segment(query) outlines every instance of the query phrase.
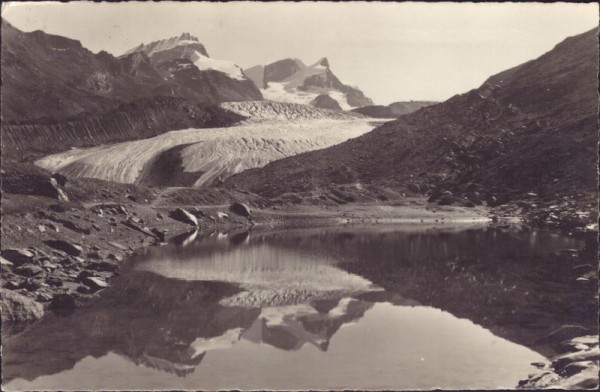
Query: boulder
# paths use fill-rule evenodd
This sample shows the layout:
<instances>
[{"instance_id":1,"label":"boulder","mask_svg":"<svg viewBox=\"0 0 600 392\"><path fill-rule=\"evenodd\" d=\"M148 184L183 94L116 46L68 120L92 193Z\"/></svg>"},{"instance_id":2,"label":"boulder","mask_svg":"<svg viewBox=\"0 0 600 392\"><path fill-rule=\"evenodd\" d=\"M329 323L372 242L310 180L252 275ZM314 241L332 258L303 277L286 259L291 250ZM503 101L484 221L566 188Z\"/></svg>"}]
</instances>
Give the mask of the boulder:
<instances>
[{"instance_id":1,"label":"boulder","mask_svg":"<svg viewBox=\"0 0 600 392\"><path fill-rule=\"evenodd\" d=\"M246 205L237 201L230 206L229 211L230 211L236 214L247 218L251 216L251 212L250 208Z\"/></svg>"},{"instance_id":2,"label":"boulder","mask_svg":"<svg viewBox=\"0 0 600 392\"><path fill-rule=\"evenodd\" d=\"M476 205L482 205L483 203L483 202L476 194L472 192L469 192L465 194L465 198L470 201Z\"/></svg>"},{"instance_id":3,"label":"boulder","mask_svg":"<svg viewBox=\"0 0 600 392\"><path fill-rule=\"evenodd\" d=\"M128 248L121 244L117 242L113 241L108 241L107 243L112 246L116 248L127 252Z\"/></svg>"},{"instance_id":4,"label":"boulder","mask_svg":"<svg viewBox=\"0 0 600 392\"><path fill-rule=\"evenodd\" d=\"M39 290L42 286L44 282L40 279L36 278L28 278L19 285L19 288L25 289L29 291L35 291Z\"/></svg>"},{"instance_id":5,"label":"boulder","mask_svg":"<svg viewBox=\"0 0 600 392\"><path fill-rule=\"evenodd\" d=\"M189 212L197 218L200 219L204 217L206 217L205 216L204 212L196 207L192 207Z\"/></svg>"},{"instance_id":6,"label":"boulder","mask_svg":"<svg viewBox=\"0 0 600 392\"><path fill-rule=\"evenodd\" d=\"M0 265L6 267L12 267L13 265L13 263L7 260L0 256Z\"/></svg>"},{"instance_id":7,"label":"boulder","mask_svg":"<svg viewBox=\"0 0 600 392\"><path fill-rule=\"evenodd\" d=\"M195 227L198 227L198 222L196 217L189 212L182 208L177 208L169 213L169 217L171 217L171 218L187 224L191 225Z\"/></svg>"},{"instance_id":8,"label":"boulder","mask_svg":"<svg viewBox=\"0 0 600 392\"><path fill-rule=\"evenodd\" d=\"M117 270L118 266L117 266L116 262L111 262L104 260L100 260L102 261L93 261L88 264L85 268L94 270L99 271L105 271L112 272L116 270Z\"/></svg>"},{"instance_id":9,"label":"boulder","mask_svg":"<svg viewBox=\"0 0 600 392\"><path fill-rule=\"evenodd\" d=\"M45 270L41 267L36 265L25 265L18 267L13 270L16 274L26 277L31 277L45 274Z\"/></svg>"},{"instance_id":10,"label":"boulder","mask_svg":"<svg viewBox=\"0 0 600 392\"><path fill-rule=\"evenodd\" d=\"M60 222L64 225L63 226L75 232L88 235L91 234L91 230L88 228L82 227L71 221L63 220Z\"/></svg>"},{"instance_id":11,"label":"boulder","mask_svg":"<svg viewBox=\"0 0 600 392\"><path fill-rule=\"evenodd\" d=\"M561 356L553 360L552 366L556 372L562 372L566 366L572 363L578 362L593 361L598 361L600 358L600 350L597 346L590 349L567 354Z\"/></svg>"},{"instance_id":12,"label":"boulder","mask_svg":"<svg viewBox=\"0 0 600 392\"><path fill-rule=\"evenodd\" d=\"M440 190L434 189L431 194L429 198L428 197L428 202L434 202L440 198L441 195L442 197L442 193Z\"/></svg>"},{"instance_id":13,"label":"boulder","mask_svg":"<svg viewBox=\"0 0 600 392\"><path fill-rule=\"evenodd\" d=\"M421 191L421 187L418 184L414 183L408 183L407 185L407 189L411 191L411 192L418 193Z\"/></svg>"},{"instance_id":14,"label":"boulder","mask_svg":"<svg viewBox=\"0 0 600 392\"><path fill-rule=\"evenodd\" d=\"M3 290L1 299L2 321L5 322L15 322L32 321L40 319L44 313L42 305L27 297L13 291Z\"/></svg>"},{"instance_id":15,"label":"boulder","mask_svg":"<svg viewBox=\"0 0 600 392\"><path fill-rule=\"evenodd\" d=\"M20 249L10 248L2 250L2 255L3 259L18 265L31 262L35 256L34 253L26 249Z\"/></svg>"},{"instance_id":16,"label":"boulder","mask_svg":"<svg viewBox=\"0 0 600 392\"><path fill-rule=\"evenodd\" d=\"M96 277L87 277L82 279L82 283L89 287L92 292L94 292L104 288L108 287L108 283L106 283L103 279Z\"/></svg>"},{"instance_id":17,"label":"boulder","mask_svg":"<svg viewBox=\"0 0 600 392\"><path fill-rule=\"evenodd\" d=\"M46 244L51 247L58 250L63 251L72 256L79 256L82 254L83 250L82 246L65 241L61 240L51 240L46 242Z\"/></svg>"},{"instance_id":18,"label":"boulder","mask_svg":"<svg viewBox=\"0 0 600 392\"><path fill-rule=\"evenodd\" d=\"M558 344L564 341L580 336L587 335L589 331L584 327L576 325L571 325L565 324L554 330L549 333L543 340L549 342L556 344Z\"/></svg>"},{"instance_id":19,"label":"boulder","mask_svg":"<svg viewBox=\"0 0 600 392\"><path fill-rule=\"evenodd\" d=\"M574 362L567 365L561 370L561 375L564 377L570 377L587 369L594 366L594 362L590 361L581 361L579 362Z\"/></svg>"},{"instance_id":20,"label":"boulder","mask_svg":"<svg viewBox=\"0 0 600 392\"><path fill-rule=\"evenodd\" d=\"M152 228L151 231L156 237L160 242L165 242L166 238L166 230L160 230L156 228Z\"/></svg>"},{"instance_id":21,"label":"boulder","mask_svg":"<svg viewBox=\"0 0 600 392\"><path fill-rule=\"evenodd\" d=\"M551 387L555 389L567 390L582 389L597 390L599 385L598 378L598 366L594 364L586 369L564 379L560 382Z\"/></svg>"},{"instance_id":22,"label":"boulder","mask_svg":"<svg viewBox=\"0 0 600 392\"><path fill-rule=\"evenodd\" d=\"M65 187L67 182L67 177L62 174L57 172L57 173L52 174L51 178L53 178L57 183L60 187Z\"/></svg>"},{"instance_id":23,"label":"boulder","mask_svg":"<svg viewBox=\"0 0 600 392\"><path fill-rule=\"evenodd\" d=\"M70 201L66 193L60 186L55 178L49 178L48 181L42 182L38 187L37 193L41 195L56 199L60 201L66 201L64 202Z\"/></svg>"},{"instance_id":24,"label":"boulder","mask_svg":"<svg viewBox=\"0 0 600 392\"><path fill-rule=\"evenodd\" d=\"M438 205L454 205L452 204L460 205L468 207L474 207L474 203L471 201L466 200L456 196L444 194L440 198L438 202Z\"/></svg>"}]
</instances>

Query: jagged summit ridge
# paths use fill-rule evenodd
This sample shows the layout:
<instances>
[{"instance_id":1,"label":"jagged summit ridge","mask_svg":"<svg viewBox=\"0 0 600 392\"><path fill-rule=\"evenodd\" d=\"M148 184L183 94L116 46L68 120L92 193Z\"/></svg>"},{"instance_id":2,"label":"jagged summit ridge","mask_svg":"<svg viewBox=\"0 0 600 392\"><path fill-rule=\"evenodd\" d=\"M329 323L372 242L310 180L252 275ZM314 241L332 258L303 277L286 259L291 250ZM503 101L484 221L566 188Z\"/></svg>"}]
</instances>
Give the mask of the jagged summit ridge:
<instances>
[{"instance_id":1,"label":"jagged summit ridge","mask_svg":"<svg viewBox=\"0 0 600 392\"><path fill-rule=\"evenodd\" d=\"M323 57L313 65L313 67L322 66L328 68L330 67L329 61L328 61L327 57Z\"/></svg>"},{"instance_id":2,"label":"jagged summit ridge","mask_svg":"<svg viewBox=\"0 0 600 392\"><path fill-rule=\"evenodd\" d=\"M215 59L210 57L207 52L205 47L200 43L197 37L193 36L189 33L184 33L179 36L153 42L146 45L142 44L127 52L123 56L133 53L142 52L148 56L154 66L161 67L169 70L167 78L173 78L171 70L180 69L184 69L191 65L186 61L181 62L181 60L190 60L193 66L202 71L215 71L223 73L229 78L240 81L249 82L240 67L232 61ZM251 93L249 98L256 99L260 98L260 93L255 89Z\"/></svg>"},{"instance_id":3,"label":"jagged summit ridge","mask_svg":"<svg viewBox=\"0 0 600 392\"><path fill-rule=\"evenodd\" d=\"M208 57L206 50L202 44L200 43L198 38L184 31L180 36L175 36L167 39L159 40L146 44L141 44L123 54L126 55L137 52L145 52L149 57L154 53L175 48L175 47L180 46L191 45L198 46L197 50L199 50L204 56Z\"/></svg>"}]
</instances>

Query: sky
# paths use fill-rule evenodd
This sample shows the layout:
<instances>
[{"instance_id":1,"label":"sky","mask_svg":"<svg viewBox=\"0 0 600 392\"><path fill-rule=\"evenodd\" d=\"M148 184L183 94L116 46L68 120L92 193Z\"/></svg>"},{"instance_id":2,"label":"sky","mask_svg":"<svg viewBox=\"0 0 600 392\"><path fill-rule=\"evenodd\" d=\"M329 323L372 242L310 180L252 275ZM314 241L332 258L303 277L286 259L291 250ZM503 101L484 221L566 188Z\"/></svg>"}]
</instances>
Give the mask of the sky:
<instances>
[{"instance_id":1,"label":"sky","mask_svg":"<svg viewBox=\"0 0 600 392\"><path fill-rule=\"evenodd\" d=\"M411 100L432 100L441 101L480 86L489 76L537 57L548 51L565 38L595 28L598 24L598 4L556 3L394 3L260 2L207 3L199 2L137 2L105 3L80 2L62 3L44 2L38 3L17 2L2 4L2 17L22 31L41 30L79 40L93 52L104 50L117 56L139 44L176 36L187 31L198 38L213 58L232 60L244 68L292 57L299 58L309 65L322 57L328 57L331 69L343 83L358 87L377 104Z\"/></svg>"}]
</instances>

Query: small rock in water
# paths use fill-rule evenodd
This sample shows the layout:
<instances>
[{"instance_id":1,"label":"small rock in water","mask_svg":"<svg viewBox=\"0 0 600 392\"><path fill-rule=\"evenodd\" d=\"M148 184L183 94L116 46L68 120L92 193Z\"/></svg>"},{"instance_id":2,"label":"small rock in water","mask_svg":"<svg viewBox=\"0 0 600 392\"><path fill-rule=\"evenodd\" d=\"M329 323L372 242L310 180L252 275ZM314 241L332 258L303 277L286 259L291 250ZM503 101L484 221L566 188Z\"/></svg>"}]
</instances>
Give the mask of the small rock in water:
<instances>
[{"instance_id":1,"label":"small rock in water","mask_svg":"<svg viewBox=\"0 0 600 392\"><path fill-rule=\"evenodd\" d=\"M546 365L545 363L541 362L532 362L531 365L536 367L540 369L544 368Z\"/></svg>"}]
</instances>

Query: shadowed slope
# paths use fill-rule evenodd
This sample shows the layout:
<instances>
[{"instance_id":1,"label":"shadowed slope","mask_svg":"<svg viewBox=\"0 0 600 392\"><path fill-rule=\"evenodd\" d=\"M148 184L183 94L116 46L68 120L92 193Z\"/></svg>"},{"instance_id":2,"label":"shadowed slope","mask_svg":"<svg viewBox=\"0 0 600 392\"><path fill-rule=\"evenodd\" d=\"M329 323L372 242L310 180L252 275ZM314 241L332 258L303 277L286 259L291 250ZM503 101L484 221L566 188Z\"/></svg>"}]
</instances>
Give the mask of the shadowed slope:
<instances>
[{"instance_id":1,"label":"shadowed slope","mask_svg":"<svg viewBox=\"0 0 600 392\"><path fill-rule=\"evenodd\" d=\"M292 190L298 192L339 184L362 182L382 186L402 186L412 182L422 185L435 185L460 192L468 188L481 191L483 198L494 196L500 202L530 191L548 194L556 192L575 193L583 189L592 191L596 187L597 92L596 88L598 56L596 30L567 39L539 58L492 77L479 88L385 124L369 133L328 149L303 154L272 163L263 168L251 170L232 177L226 184L272 197Z\"/></svg>"}]
</instances>

